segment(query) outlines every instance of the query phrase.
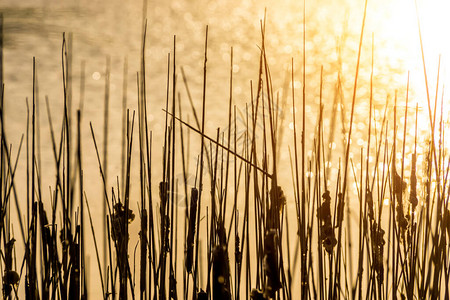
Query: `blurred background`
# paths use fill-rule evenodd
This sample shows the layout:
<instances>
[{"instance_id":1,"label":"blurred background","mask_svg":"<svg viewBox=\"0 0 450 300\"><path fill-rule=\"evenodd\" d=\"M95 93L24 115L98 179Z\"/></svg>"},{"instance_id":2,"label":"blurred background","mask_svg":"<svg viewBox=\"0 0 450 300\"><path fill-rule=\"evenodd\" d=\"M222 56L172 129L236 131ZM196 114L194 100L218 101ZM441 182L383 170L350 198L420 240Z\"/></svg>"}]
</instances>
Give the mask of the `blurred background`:
<instances>
[{"instance_id":1,"label":"blurred background","mask_svg":"<svg viewBox=\"0 0 450 300\"><path fill-rule=\"evenodd\" d=\"M226 131L230 73L230 53L233 46L233 100L239 112L238 126L245 127L245 105L251 101L250 82L258 79L262 19L266 18L266 47L274 91L281 101L277 111L285 129L279 158L283 167L289 170L288 145L292 147L291 58L294 63L294 86L296 101L300 105L303 83L303 1L235 0L228 1L190 0L163 1L79 0L66 1L46 0L0 0L0 12L3 17L3 65L5 128L12 153L16 153L21 137L27 130L27 106L32 96L32 58L36 58L36 72L38 85L37 98L40 104L40 153L43 169L41 177L44 190L55 184L55 170L46 105L48 101L54 127L58 128L63 115L62 50L63 32L71 48L71 83L70 90L74 111L83 103L82 135L86 193L100 236L103 189L89 127L91 121L99 142L103 140L103 118L107 61L110 60L108 162L108 185L113 186L121 172L122 130L122 102L125 94L129 110L137 110L137 73L140 69L143 28L146 20L147 27L145 59L149 126L153 133L154 191L159 183L164 128L168 53L173 59L173 41L176 34L177 90L180 94L183 118L193 120L185 86L180 72L183 67L195 107L201 109L205 28L209 25L208 46L208 68L206 114L206 133L214 138L217 126ZM380 121L387 98L392 107L396 91L399 105L405 102L407 79L410 70L410 107L418 105L420 110L426 112L426 93L417 20L420 16L429 86L433 96L436 90L439 54L442 54L439 93L447 78L449 43L445 30L449 28L449 4L442 0L416 1L420 12L417 16L414 0L377 0L368 3L357 92L355 130L352 144L357 154L367 141L366 130L372 61L374 66L373 91L375 118ZM306 2L306 40L305 49L307 132L307 149L311 149L319 112L320 74L323 66L324 130L334 130L334 142L328 145L334 152L329 161L330 179L337 176L338 161L343 153L342 143L349 118L364 7L364 0L317 0ZM198 136L191 131L190 174L194 173L199 148L195 144ZM17 182L25 178L26 163L24 151L18 165ZM279 174L286 183L285 193L292 198L291 172ZM137 221L132 225L130 249L134 247L139 232ZM136 183L131 192L137 200L131 200L132 209L138 211L139 188ZM95 279L97 270L92 251L90 261L90 274ZM134 160L131 175L138 177L138 159ZM25 199L25 188L19 187L18 199ZM339 101L335 101L338 82L341 86ZM361 169L359 158L355 156L355 168ZM426 113L419 121L428 126ZM297 108L297 121L302 114ZM444 114L448 117L448 108L444 107ZM91 288L96 291L94 279ZM124 79L128 85L124 91Z\"/></svg>"}]
</instances>

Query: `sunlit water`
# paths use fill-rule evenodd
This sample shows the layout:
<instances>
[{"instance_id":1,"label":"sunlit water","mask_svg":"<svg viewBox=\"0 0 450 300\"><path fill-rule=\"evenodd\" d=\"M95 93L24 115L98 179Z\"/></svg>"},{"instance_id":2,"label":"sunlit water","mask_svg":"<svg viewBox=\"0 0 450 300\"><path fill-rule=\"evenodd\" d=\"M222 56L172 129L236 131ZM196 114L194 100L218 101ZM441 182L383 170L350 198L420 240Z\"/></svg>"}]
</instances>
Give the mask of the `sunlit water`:
<instances>
[{"instance_id":1,"label":"sunlit water","mask_svg":"<svg viewBox=\"0 0 450 300\"><path fill-rule=\"evenodd\" d=\"M118 1L50 1L4 1L0 5L4 20L4 67L6 127L8 139L15 154L21 137L26 131L26 99L30 103L32 95L32 58L36 57L41 129L42 187L54 186L54 165L44 98L48 97L55 129L62 122L63 94L61 60L62 32L73 33L72 94L74 109L79 106L81 66L85 65L85 94L82 131L86 193L95 216L101 215L102 185L89 128L90 121L102 141L104 91L106 56L111 58L109 161L110 186L120 174L123 61L128 59L128 107L133 110L137 107L136 73L139 69L143 14L142 3ZM233 98L239 112L238 126L245 127L245 104L250 102L250 81L257 81L261 40L260 23L267 7L266 45L275 94L288 102L287 106L280 105L278 111L285 118L282 124L284 131L280 156L282 169L289 170L280 174L285 192L292 199L291 177L288 146L292 148L291 61L293 56L295 73L294 85L297 104L297 120L301 118L303 7L302 1L192 1L179 0L175 1L149 1L147 14L146 74L149 124L154 136L154 191L158 183L165 115L161 109L165 107L168 52L173 56L173 36L176 35L176 65L184 68L196 108L201 109L201 97L205 27L209 24L206 133L214 138L217 127L226 128L229 91L230 47L234 51L233 74ZM417 102L420 111L419 128L425 132L429 122L416 13L413 1L400 0L392 1L369 1L361 56L352 141L355 170L359 174L361 167L359 148L366 146L372 52L373 45L373 93L375 116L379 130L387 98L392 129L394 94L398 94L398 127L402 133L407 79L410 70L409 106L414 108ZM327 138L331 127L335 127L333 141L330 147L334 150L330 163L330 188L334 187L339 158L343 156L342 123L348 131L350 105L352 97L360 33L364 8L363 1L340 1L318 0L306 5L306 76L307 148L311 149L316 131L320 90L320 70L323 65L324 134ZM438 55L442 54L440 84L446 81L448 43L443 38L445 2L436 1L418 2L420 13L431 100L435 98ZM179 67L177 88L181 96L184 120L191 112ZM410 109L406 155L411 156L414 134L414 111ZM339 72L343 91L343 105L333 106ZM191 149L189 173L193 173L198 147ZM25 178L26 163L22 158L16 179ZM138 185L133 185L132 208L137 211ZM135 245L138 229L135 223L132 234L131 248ZM90 257L91 275L97 271L92 253ZM132 174L138 179L137 158ZM423 144L427 135L421 134L418 143ZM19 195L23 200L25 189L21 187ZM345 119L341 120L341 109L345 109ZM353 183L350 189L354 197L356 190ZM437 94L443 93L441 84ZM288 200L288 207L295 205ZM191 133L193 141L198 137ZM444 106L444 117L448 113Z\"/></svg>"}]
</instances>

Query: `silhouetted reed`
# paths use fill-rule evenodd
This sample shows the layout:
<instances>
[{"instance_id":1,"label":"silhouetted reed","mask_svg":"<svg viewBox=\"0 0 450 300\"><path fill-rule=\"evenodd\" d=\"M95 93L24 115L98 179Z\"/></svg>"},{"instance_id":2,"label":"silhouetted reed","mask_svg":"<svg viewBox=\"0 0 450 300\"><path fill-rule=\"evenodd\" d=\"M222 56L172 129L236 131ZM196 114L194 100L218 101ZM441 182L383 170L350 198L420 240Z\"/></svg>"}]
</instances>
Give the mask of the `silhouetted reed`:
<instances>
[{"instance_id":1,"label":"silhouetted reed","mask_svg":"<svg viewBox=\"0 0 450 300\"><path fill-rule=\"evenodd\" d=\"M306 112L307 90L306 20L303 20L302 103L301 121L297 120L296 108L294 57L290 65L292 94L283 91L283 99L276 95L266 47L266 19L261 21L261 40L257 80L250 83L249 102L241 112L233 101L233 48L230 57L230 75L226 131L218 128L216 137L208 136L206 126L211 94L207 94L208 26L205 33L201 112L196 111L184 68L176 65L176 39L167 60L167 80L163 130L158 131L162 153L157 164L152 163L152 126L147 118L146 45L147 24L143 23L142 48L136 86L138 93L136 125L134 110L131 114L126 99L128 59L124 63L122 129L121 174L108 174L109 86L110 62L106 61L104 121L100 152L92 123L90 129L102 184L101 221L104 232L97 232L83 184L91 172L82 165L82 156L94 154L81 151L82 104L76 114L77 122L73 121L71 89L71 46L63 35L61 58L64 108L60 128L54 128L48 99L47 108L55 172L49 195L42 192L41 181L39 106L35 65L33 59L33 97L28 106L26 137L26 182L19 182L15 175L22 144L18 148L16 161L12 157L12 146L7 142L4 120L4 90L1 95L0 240L3 297L35 299L89 299L101 291L102 299L136 299L135 290L139 290L140 299L288 299L336 299L340 298L377 299L435 299L449 296L450 267L448 253L448 242L450 235L450 214L448 191L448 152L445 146L445 119L438 109L437 91L434 103L428 94L429 131L419 153L418 146L418 108L416 104L414 148L407 130L412 125L407 122L412 110L408 108L409 74L406 91L403 135L398 136L397 126L398 94L392 107L386 99L383 116L376 116L373 89L373 41L367 138L367 144L358 151L352 143L355 118L355 103L362 100L357 95L367 4L366 0L361 30L351 103L337 103L342 94L341 74L338 74L330 126L325 126L329 104L323 102L323 66L320 71L318 118L315 126L306 125L312 118ZM283 108L292 96L292 136L289 146L291 169L291 183L280 154L288 148L280 139L285 135L283 125L289 116L276 112L281 102ZM86 262L87 242L93 238L99 278L89 278ZM184 111L176 80L180 68L191 111ZM26 221L23 222L16 189L20 185L26 190ZM16 203L21 236L13 236L11 205ZM330 148L343 137L342 150L335 174L329 167L339 153ZM196 150L195 183L189 180L193 168L189 161L191 148ZM86 235L84 204L88 211L90 234ZM132 161L139 166L139 178L132 178ZM337 105L341 105L342 128L337 127ZM136 217L140 218L137 233L129 227ZM115 187L110 186L107 175L117 176ZM156 190L152 188L155 172L160 176ZM237 116L240 112L243 126L238 129ZM140 190L138 199L134 199L133 187ZM196 148L187 134L199 140ZM137 150L133 151L133 138L138 138ZM17 248L23 249L23 258L16 255ZM189 124L189 116L193 116L196 125ZM182 175L181 187L178 183L178 174ZM341 129L342 137L334 136Z\"/></svg>"}]
</instances>

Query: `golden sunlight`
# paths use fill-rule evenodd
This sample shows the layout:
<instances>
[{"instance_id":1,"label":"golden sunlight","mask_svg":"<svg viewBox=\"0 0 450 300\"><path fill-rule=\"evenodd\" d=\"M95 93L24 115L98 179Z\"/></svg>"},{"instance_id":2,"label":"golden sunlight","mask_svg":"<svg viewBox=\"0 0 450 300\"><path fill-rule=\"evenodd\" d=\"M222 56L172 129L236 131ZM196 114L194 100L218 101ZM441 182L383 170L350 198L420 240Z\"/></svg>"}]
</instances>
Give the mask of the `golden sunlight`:
<instances>
[{"instance_id":1,"label":"golden sunlight","mask_svg":"<svg viewBox=\"0 0 450 300\"><path fill-rule=\"evenodd\" d=\"M377 49L383 56L392 59L397 59L412 72L413 77L418 77L423 74L423 68L421 55L418 20L420 23L420 30L422 39L428 78L436 78L437 74L439 56L441 55L440 81L446 83L448 80L446 73L450 66L450 39L447 37L450 26L450 18L447 17L450 10L450 1L444 0L419 0L415 2L414 0L396 0L394 1L380 1L369 5L375 6L369 14L371 20L368 27L368 32L374 32L375 36L375 41L386 41L387 45L383 45ZM420 79L423 84L423 76ZM414 72L421 72L415 75Z\"/></svg>"},{"instance_id":2,"label":"golden sunlight","mask_svg":"<svg viewBox=\"0 0 450 300\"><path fill-rule=\"evenodd\" d=\"M423 59L425 63L429 95L432 107L436 97L438 103L437 110L440 115L441 100L444 100L443 117L448 119L450 107L446 104L446 97L444 93L444 86L450 86L450 40L447 35L450 27L450 19L447 15L450 11L450 0L400 0L368 2L369 19L367 34L374 34L375 46L375 54L383 60L375 63L390 64L400 75L400 82L395 82L400 86L406 86L407 71L410 71L410 91L413 93L409 104L414 106L417 101L424 115L422 119L424 127L429 125L428 108ZM422 38L423 58L420 38ZM439 75L439 83L437 80Z\"/></svg>"},{"instance_id":3,"label":"golden sunlight","mask_svg":"<svg viewBox=\"0 0 450 300\"><path fill-rule=\"evenodd\" d=\"M450 105L447 91L450 84L450 0L169 0L66 0L0 0L0 277L0 298L124 299L280 299L450 299L450 261L447 254L450 235L450 209L448 177L450 162Z\"/></svg>"}]
</instances>

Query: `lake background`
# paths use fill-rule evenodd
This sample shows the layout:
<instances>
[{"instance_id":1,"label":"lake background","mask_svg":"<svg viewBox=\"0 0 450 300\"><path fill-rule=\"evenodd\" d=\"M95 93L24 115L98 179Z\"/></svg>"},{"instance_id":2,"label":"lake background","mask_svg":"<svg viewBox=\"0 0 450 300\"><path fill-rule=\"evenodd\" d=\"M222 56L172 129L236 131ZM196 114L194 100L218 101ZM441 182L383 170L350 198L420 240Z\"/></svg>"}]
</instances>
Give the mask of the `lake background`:
<instances>
[{"instance_id":1,"label":"lake background","mask_svg":"<svg viewBox=\"0 0 450 300\"><path fill-rule=\"evenodd\" d=\"M26 132L26 99L32 98L32 58L35 57L40 103L42 187L54 186L54 165L45 101L48 96L54 128L58 128L62 121L63 97L61 54L63 32L72 36L72 96L74 109L79 106L82 65L84 65L85 81L82 133L86 193L100 235L103 190L89 127L91 121L98 140L102 142L106 59L111 60L108 185L113 186L121 171L123 72L124 59L128 61L128 70L126 74L128 107L137 110L136 74L139 70L143 17L147 18L146 73L149 126L153 133L154 192L161 177L160 165L164 132L167 68L167 54L173 55L173 39L176 34L177 89L180 93L184 118L193 121L186 91L181 79L180 66L184 69L196 109L201 110L201 100L205 27L209 25L208 48L208 69L206 115L206 133L214 138L217 126L226 130L229 93L230 47L234 52L233 79L233 98L241 117L239 126L244 127L245 105L250 102L250 80L257 81L261 40L260 23L266 10L266 47L275 93L289 104L278 108L278 113L283 116L284 138L280 153L281 168L287 171L280 174L288 200L288 207L294 207L289 161L288 146L292 147L291 71L291 58L294 58L296 104L300 108L302 88L302 65L303 1L210 1L204 0L148 1L146 14L141 1L52 1L17 1L1 0L0 11L3 15L4 50L5 116L7 137L15 156L22 135ZM323 68L324 130L335 129L332 158L329 163L331 179L337 176L338 159L343 156L341 123L348 127L349 115L364 5L364 1L348 0L306 1L306 75L307 149L311 149L318 115L321 65ZM407 75L410 70L410 106L417 104L426 113L426 97L414 3L401 0L369 1L358 83L354 140L355 168L360 171L359 150L367 141L366 129L370 87L372 36L374 47L374 88L375 118L380 121L387 98L391 107L397 90L399 106L405 102ZM443 53L441 76L446 79L446 46L432 39L437 27L443 30L446 25L426 16L438 12L418 1L423 7L423 33L430 87L436 87L435 77L439 53ZM199 138L191 131L190 173L194 174ZM333 106L338 75L343 86L342 105ZM18 167L17 181L26 176L26 159L23 151ZM132 188L132 210L138 211L139 187L136 183ZM138 233L138 222L133 222L131 234L130 252L134 247ZM97 270L92 250L90 261L91 276L95 279ZM26 188L19 186L19 202L25 203ZM138 160L135 154L132 172L138 179ZM425 129L428 121L425 114L419 121ZM403 129L404 118L399 118L399 127ZM336 123L332 124L332 115L337 115ZM297 121L301 116L301 110L297 109ZM180 208L184 208L184 200L180 199ZM97 290L93 278L92 289ZM205 191L209 190L207 178ZM344 120L339 113L343 109ZM425 133L419 142L425 141Z\"/></svg>"}]
</instances>

